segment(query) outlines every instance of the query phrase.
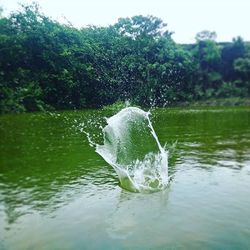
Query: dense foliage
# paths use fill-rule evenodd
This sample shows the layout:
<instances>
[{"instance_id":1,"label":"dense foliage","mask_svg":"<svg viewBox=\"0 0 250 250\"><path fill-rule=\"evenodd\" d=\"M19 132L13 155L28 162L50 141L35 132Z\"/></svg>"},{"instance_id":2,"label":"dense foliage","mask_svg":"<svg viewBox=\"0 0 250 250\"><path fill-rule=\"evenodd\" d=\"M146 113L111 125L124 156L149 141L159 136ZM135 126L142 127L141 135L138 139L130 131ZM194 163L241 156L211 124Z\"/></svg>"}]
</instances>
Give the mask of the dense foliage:
<instances>
[{"instance_id":1,"label":"dense foliage","mask_svg":"<svg viewBox=\"0 0 250 250\"><path fill-rule=\"evenodd\" d=\"M135 16L131 18L122 18L114 25L107 27L90 27L77 29L70 25L63 25L50 19L41 13L37 5L33 5L23 7L22 11L13 13L8 17L0 16L0 113L11 112L62 109L78 109L86 107L99 107L119 101L129 100L133 103L145 106L155 105L160 106L173 105L180 102L187 102L211 98L232 97L250 97L250 52L249 45L240 38L234 39L231 43L219 44L215 42L216 33L204 31L196 35L197 44L189 45L177 45L171 37L171 32L167 31L166 26L160 19L152 16Z\"/></svg>"}]
</instances>

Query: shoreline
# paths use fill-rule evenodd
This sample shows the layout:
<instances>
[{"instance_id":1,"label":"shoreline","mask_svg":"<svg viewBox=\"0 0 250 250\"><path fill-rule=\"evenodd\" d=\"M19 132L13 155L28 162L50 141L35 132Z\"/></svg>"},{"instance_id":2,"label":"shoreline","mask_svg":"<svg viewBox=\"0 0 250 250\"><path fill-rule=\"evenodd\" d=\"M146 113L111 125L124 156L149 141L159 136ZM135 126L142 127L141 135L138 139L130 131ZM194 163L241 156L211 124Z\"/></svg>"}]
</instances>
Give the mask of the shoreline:
<instances>
[{"instance_id":1,"label":"shoreline","mask_svg":"<svg viewBox=\"0 0 250 250\"><path fill-rule=\"evenodd\" d=\"M229 97L231 98L220 98L216 99L216 98L212 99L196 101L186 102L181 102L170 105L163 107L153 107L153 109L158 109L191 108L203 108L222 107L220 108L226 107L224 108L231 107L250 107L250 98ZM36 111L26 112L28 111L20 112L12 112L0 113L0 117L6 115L26 114L31 113L48 113L67 112L71 112L75 111L75 112L83 110L103 110L118 111L126 107L128 107L127 106L126 102L119 101L110 105L97 108L86 107L81 109L65 109L59 110L61 109L53 110ZM128 106L136 106L143 109L148 109L151 107L143 107L136 105L132 104Z\"/></svg>"},{"instance_id":2,"label":"shoreline","mask_svg":"<svg viewBox=\"0 0 250 250\"><path fill-rule=\"evenodd\" d=\"M205 100L196 101L188 102L181 102L169 107L171 107L213 107L238 107L236 106L243 107L249 107L250 105L250 98L231 97L227 98L216 98Z\"/></svg>"}]
</instances>

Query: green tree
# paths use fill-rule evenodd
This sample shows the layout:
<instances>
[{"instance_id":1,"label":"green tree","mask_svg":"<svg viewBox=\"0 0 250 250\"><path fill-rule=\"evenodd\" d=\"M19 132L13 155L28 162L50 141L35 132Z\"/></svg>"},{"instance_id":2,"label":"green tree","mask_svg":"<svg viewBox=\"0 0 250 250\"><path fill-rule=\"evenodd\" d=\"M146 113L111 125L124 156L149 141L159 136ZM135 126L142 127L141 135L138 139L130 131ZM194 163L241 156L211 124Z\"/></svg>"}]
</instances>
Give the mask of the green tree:
<instances>
[{"instance_id":1,"label":"green tree","mask_svg":"<svg viewBox=\"0 0 250 250\"><path fill-rule=\"evenodd\" d=\"M212 32L207 30L203 30L203 31L197 33L195 38L197 43L203 41L215 41L217 37L216 31L215 33L214 31Z\"/></svg>"},{"instance_id":2,"label":"green tree","mask_svg":"<svg viewBox=\"0 0 250 250\"><path fill-rule=\"evenodd\" d=\"M108 27L99 27L91 26L77 30L71 24L63 25L44 15L37 4L21 6L23 10L13 13L8 17L0 17L0 112L15 112L57 109L78 109L88 107L99 107L128 99L135 104L146 106L154 105L158 106L173 105L179 102L190 101L202 98L240 96L249 96L249 48L241 38L234 39L232 43L224 44L215 43L216 32L202 31L196 35L197 44L185 46L176 44L171 37L172 33L167 30L167 24L157 17L149 16L137 16L119 19L117 23Z\"/></svg>"},{"instance_id":3,"label":"green tree","mask_svg":"<svg viewBox=\"0 0 250 250\"><path fill-rule=\"evenodd\" d=\"M240 80L236 80L235 82L237 83L238 87L245 88L248 90L248 95L250 95L250 55L246 56L248 57L243 58L239 58L234 61L234 68L237 73L238 73Z\"/></svg>"},{"instance_id":4,"label":"green tree","mask_svg":"<svg viewBox=\"0 0 250 250\"><path fill-rule=\"evenodd\" d=\"M231 81L236 80L237 76L237 75L234 69L234 61L245 56L246 52L246 47L244 42L242 38L240 37L238 37L233 39L232 43L228 43L223 47L221 56L222 60L221 67L221 73L223 74L225 81Z\"/></svg>"},{"instance_id":5,"label":"green tree","mask_svg":"<svg viewBox=\"0 0 250 250\"><path fill-rule=\"evenodd\" d=\"M198 85L200 85L200 89L205 92L209 88L209 93L208 97L212 96L211 95L211 89L215 88L219 88L222 82L222 77L219 72L220 65L221 59L221 48L215 43L216 33L214 32L204 31L196 34L196 44L192 52L197 64L199 64L198 77Z\"/></svg>"}]
</instances>

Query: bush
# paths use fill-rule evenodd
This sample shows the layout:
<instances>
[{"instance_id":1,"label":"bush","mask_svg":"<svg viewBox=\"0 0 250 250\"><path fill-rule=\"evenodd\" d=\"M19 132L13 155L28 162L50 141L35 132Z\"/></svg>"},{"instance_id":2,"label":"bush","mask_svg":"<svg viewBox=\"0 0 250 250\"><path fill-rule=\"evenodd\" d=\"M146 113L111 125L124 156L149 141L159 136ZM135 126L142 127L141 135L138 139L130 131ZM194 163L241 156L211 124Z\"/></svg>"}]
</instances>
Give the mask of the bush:
<instances>
[{"instance_id":1,"label":"bush","mask_svg":"<svg viewBox=\"0 0 250 250\"><path fill-rule=\"evenodd\" d=\"M241 88L236 86L237 85L233 82L223 82L223 83L219 89L217 91L215 95L215 96L220 98L229 97L246 97L247 95L247 89L242 87Z\"/></svg>"}]
</instances>

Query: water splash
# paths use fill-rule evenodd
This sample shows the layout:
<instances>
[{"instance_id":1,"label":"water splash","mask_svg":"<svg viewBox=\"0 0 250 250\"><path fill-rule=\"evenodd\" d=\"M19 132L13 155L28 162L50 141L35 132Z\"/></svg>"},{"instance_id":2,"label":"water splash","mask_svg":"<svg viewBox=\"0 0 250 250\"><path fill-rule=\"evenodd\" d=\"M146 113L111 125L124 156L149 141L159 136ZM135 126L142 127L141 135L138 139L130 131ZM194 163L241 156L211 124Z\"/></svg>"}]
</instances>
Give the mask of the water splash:
<instances>
[{"instance_id":1,"label":"water splash","mask_svg":"<svg viewBox=\"0 0 250 250\"><path fill-rule=\"evenodd\" d=\"M107 125L103 128L104 144L102 145L96 144L96 152L102 156L106 162L110 164L115 170L119 178L121 186L125 189L135 192L155 192L163 189L167 186L169 181L168 172L168 153L161 145L154 130L149 117L150 113L135 107L131 107L123 109L115 115L107 119Z\"/></svg>"}]
</instances>

